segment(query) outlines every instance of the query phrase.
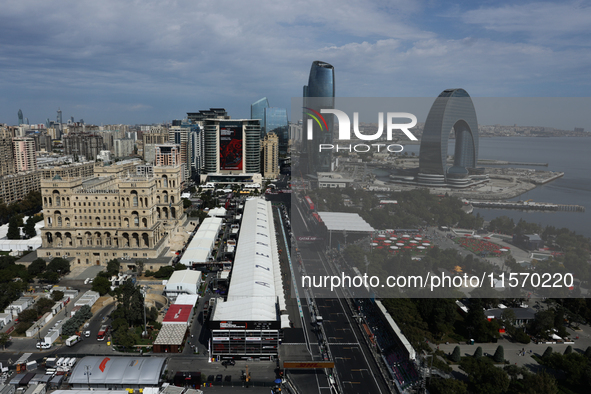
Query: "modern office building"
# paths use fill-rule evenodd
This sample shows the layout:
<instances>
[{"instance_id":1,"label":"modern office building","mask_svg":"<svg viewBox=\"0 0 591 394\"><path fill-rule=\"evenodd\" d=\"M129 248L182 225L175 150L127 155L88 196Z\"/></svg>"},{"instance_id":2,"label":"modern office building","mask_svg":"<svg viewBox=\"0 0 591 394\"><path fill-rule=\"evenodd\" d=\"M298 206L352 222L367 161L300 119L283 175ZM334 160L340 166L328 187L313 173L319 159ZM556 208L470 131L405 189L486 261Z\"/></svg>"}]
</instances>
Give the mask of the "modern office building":
<instances>
[{"instance_id":1,"label":"modern office building","mask_svg":"<svg viewBox=\"0 0 591 394\"><path fill-rule=\"evenodd\" d=\"M55 139L60 139L62 135L63 131L62 118L62 112L60 108L58 108L57 115L56 123L57 129L57 133L60 135Z\"/></svg>"},{"instance_id":2,"label":"modern office building","mask_svg":"<svg viewBox=\"0 0 591 394\"><path fill-rule=\"evenodd\" d=\"M261 128L261 138L263 138L266 133L264 122L265 118L265 109L269 107L269 103L267 97L263 97L251 105L251 119L256 119L260 120Z\"/></svg>"},{"instance_id":3,"label":"modern office building","mask_svg":"<svg viewBox=\"0 0 591 394\"><path fill-rule=\"evenodd\" d=\"M84 157L89 160L95 160L97 156L103 148L103 140L102 136L96 134L83 132L79 133L71 133L64 136L62 140L64 148L64 154Z\"/></svg>"},{"instance_id":4,"label":"modern office building","mask_svg":"<svg viewBox=\"0 0 591 394\"><path fill-rule=\"evenodd\" d=\"M289 139L290 140L292 144L301 144L302 140L302 130L303 130L301 121L297 123L290 123L288 127Z\"/></svg>"},{"instance_id":5,"label":"modern office building","mask_svg":"<svg viewBox=\"0 0 591 394\"><path fill-rule=\"evenodd\" d=\"M278 145L279 153L284 155L287 154L288 142L288 123L287 110L284 108L269 107L271 108L265 108L264 113L265 113L264 118L265 135L273 132L278 138Z\"/></svg>"},{"instance_id":6,"label":"modern office building","mask_svg":"<svg viewBox=\"0 0 591 394\"><path fill-rule=\"evenodd\" d=\"M199 125L182 124L180 125L173 125L169 130L169 138L168 142L170 143L179 145L180 149L181 160L184 165L183 168L183 180L185 181L191 178L192 164L194 153L191 149L192 147L191 142L192 138L191 133L199 133Z\"/></svg>"},{"instance_id":7,"label":"modern office building","mask_svg":"<svg viewBox=\"0 0 591 394\"><path fill-rule=\"evenodd\" d=\"M223 108L211 108L208 110L201 110L198 112L191 112L187 113L187 117L189 122L201 125L203 125L202 121L203 123L207 119L229 119L231 118L227 115L227 111Z\"/></svg>"},{"instance_id":8,"label":"modern office building","mask_svg":"<svg viewBox=\"0 0 591 394\"><path fill-rule=\"evenodd\" d=\"M279 174L279 160L278 162L279 154L279 147L278 138L276 134L272 133L268 133L264 138L262 142L262 169L261 171L264 177L268 179L276 179Z\"/></svg>"},{"instance_id":9,"label":"modern office building","mask_svg":"<svg viewBox=\"0 0 591 394\"><path fill-rule=\"evenodd\" d=\"M37 169L36 152L35 147L35 143L33 138L23 137L18 137L13 139L13 147L15 164L15 168L17 172L22 172L33 171Z\"/></svg>"},{"instance_id":10,"label":"modern office building","mask_svg":"<svg viewBox=\"0 0 591 394\"><path fill-rule=\"evenodd\" d=\"M328 63L321 61L314 61L311 67L308 84L303 87L304 106L303 113L303 127L305 131L310 124L313 131L313 139L305 141L304 147L304 151L301 157L302 164L307 164L307 168L303 167L306 173L314 175L318 172L326 172L331 171L332 154L330 150L318 152L318 148L320 144L332 144L333 120L331 115L326 117L326 126L321 126L314 121L310 114L310 109L314 111L320 112L320 109L334 108L335 86L335 78L334 67ZM307 135L306 130L303 135Z\"/></svg>"},{"instance_id":11,"label":"modern office building","mask_svg":"<svg viewBox=\"0 0 591 394\"><path fill-rule=\"evenodd\" d=\"M18 114L18 125L24 124L24 120L22 111L23 110L19 109Z\"/></svg>"},{"instance_id":12,"label":"modern office building","mask_svg":"<svg viewBox=\"0 0 591 394\"><path fill-rule=\"evenodd\" d=\"M468 175L470 170L476 168L478 157L478 150L479 142L477 118L473 103L468 93L463 89L447 89L440 94L431 108L426 120L420 146L418 183L429 186L448 185L456 187L463 187L470 183ZM452 167L448 168L447 163L449 134L453 130L455 134L454 162Z\"/></svg>"},{"instance_id":13,"label":"modern office building","mask_svg":"<svg viewBox=\"0 0 591 394\"><path fill-rule=\"evenodd\" d=\"M204 174L216 174L223 175L260 174L260 125L259 120L244 119L240 120L208 119L204 121Z\"/></svg>"},{"instance_id":14,"label":"modern office building","mask_svg":"<svg viewBox=\"0 0 591 394\"><path fill-rule=\"evenodd\" d=\"M204 156L204 135L202 131L202 127L197 125L191 126L191 131L189 134L188 143L189 159L192 176L194 177L198 176L201 172L203 168Z\"/></svg>"}]
</instances>

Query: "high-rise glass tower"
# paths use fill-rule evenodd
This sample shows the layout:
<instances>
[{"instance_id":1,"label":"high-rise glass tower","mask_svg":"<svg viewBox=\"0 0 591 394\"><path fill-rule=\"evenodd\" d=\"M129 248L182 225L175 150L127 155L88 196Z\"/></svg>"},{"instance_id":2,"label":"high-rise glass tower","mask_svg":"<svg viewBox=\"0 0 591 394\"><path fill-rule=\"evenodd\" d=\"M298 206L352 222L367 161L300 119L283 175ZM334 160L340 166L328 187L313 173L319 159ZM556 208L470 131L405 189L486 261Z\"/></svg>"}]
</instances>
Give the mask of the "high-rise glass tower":
<instances>
[{"instance_id":1,"label":"high-rise glass tower","mask_svg":"<svg viewBox=\"0 0 591 394\"><path fill-rule=\"evenodd\" d=\"M269 107L271 108L265 108L264 122L265 134L266 135L270 133L275 133L278 138L278 146L280 154L286 154L288 145L288 123L287 110L284 108Z\"/></svg>"},{"instance_id":2,"label":"high-rise glass tower","mask_svg":"<svg viewBox=\"0 0 591 394\"><path fill-rule=\"evenodd\" d=\"M266 133L264 124L265 114L265 109L269 107L269 103L267 97L263 97L251 105L251 119L256 119L260 120L261 130L261 138L263 138Z\"/></svg>"},{"instance_id":3,"label":"high-rise glass tower","mask_svg":"<svg viewBox=\"0 0 591 394\"><path fill-rule=\"evenodd\" d=\"M23 114L21 109L19 109L18 114L18 122L19 122L18 124L19 126L24 123Z\"/></svg>"},{"instance_id":4,"label":"high-rise glass tower","mask_svg":"<svg viewBox=\"0 0 591 394\"><path fill-rule=\"evenodd\" d=\"M303 115L303 123L305 143L304 153L301 157L302 163L307 163L307 173L315 175L316 172L327 172L331 170L332 155L330 151L318 152L318 148L320 144L332 144L333 116L326 116L326 126L322 128L314 120L312 124L313 136L311 140L307 140L307 133L308 119L312 120L309 114L308 108L318 112L322 109L334 108L335 86L335 79L334 68L331 64L321 61L314 61L311 67L308 84L303 87L304 106Z\"/></svg>"},{"instance_id":5,"label":"high-rise glass tower","mask_svg":"<svg viewBox=\"0 0 591 394\"><path fill-rule=\"evenodd\" d=\"M60 139L62 135L62 112L60 108L58 108L57 115L57 122L56 139Z\"/></svg>"}]
</instances>

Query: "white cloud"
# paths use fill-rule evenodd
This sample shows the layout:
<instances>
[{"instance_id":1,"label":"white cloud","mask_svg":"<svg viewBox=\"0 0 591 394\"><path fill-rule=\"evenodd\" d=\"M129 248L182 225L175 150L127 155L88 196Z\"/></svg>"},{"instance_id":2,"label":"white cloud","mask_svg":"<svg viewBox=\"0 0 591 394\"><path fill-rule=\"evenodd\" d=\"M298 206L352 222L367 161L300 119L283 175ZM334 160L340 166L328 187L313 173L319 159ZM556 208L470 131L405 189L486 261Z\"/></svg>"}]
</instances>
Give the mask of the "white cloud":
<instances>
[{"instance_id":1,"label":"white cloud","mask_svg":"<svg viewBox=\"0 0 591 394\"><path fill-rule=\"evenodd\" d=\"M589 33L591 29L591 6L588 1L570 1L557 3L545 2L536 2L524 4L510 4L497 7L484 7L462 13L462 19L464 23L481 25L488 29L501 32L523 32L540 37L545 37L557 35Z\"/></svg>"},{"instance_id":2,"label":"white cloud","mask_svg":"<svg viewBox=\"0 0 591 394\"><path fill-rule=\"evenodd\" d=\"M12 117L18 106L26 107L34 94L39 105L40 118L45 119L44 111L72 100L72 106L85 102L92 103L83 116L87 121L106 122L105 111L93 113L92 109L109 108L108 113L122 116L135 105L145 105L161 121L164 116L179 118L187 111L212 106L225 106L246 116L250 102L267 95L272 105L289 107L289 97L301 95L312 60L326 60L336 67L337 94L355 96L407 95L435 95L445 88L459 86L469 88L472 95L527 95L530 84L542 86L548 81L564 84L563 94L569 94L573 86L588 83L587 73L591 60L587 52L533 38L540 31L559 32L563 41L580 32L588 34L588 9L578 3L566 5L549 3L481 8L456 15L471 29L469 34L435 33L422 25L424 16L437 20L423 3L410 0L353 1L345 0L279 2L270 0L250 1L124 1L107 0L103 2L64 0L58 4L28 0L2 2L3 22L0 26L0 66L3 72L0 80L11 100L0 100L0 115ZM529 39L516 39L514 32L530 34ZM446 18L438 18L451 29L463 23L449 24ZM489 31L502 32L506 36L490 37Z\"/></svg>"}]
</instances>

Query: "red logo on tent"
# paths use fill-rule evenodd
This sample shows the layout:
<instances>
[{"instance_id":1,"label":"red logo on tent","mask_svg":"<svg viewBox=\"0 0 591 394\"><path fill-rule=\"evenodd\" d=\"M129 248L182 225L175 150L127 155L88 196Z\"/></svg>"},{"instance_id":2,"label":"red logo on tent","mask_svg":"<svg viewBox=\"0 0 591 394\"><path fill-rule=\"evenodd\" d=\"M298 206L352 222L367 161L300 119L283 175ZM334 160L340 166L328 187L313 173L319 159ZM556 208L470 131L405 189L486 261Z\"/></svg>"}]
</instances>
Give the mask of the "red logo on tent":
<instances>
[{"instance_id":1,"label":"red logo on tent","mask_svg":"<svg viewBox=\"0 0 591 394\"><path fill-rule=\"evenodd\" d=\"M104 372L107 362L111 360L109 359L111 358L105 357L99 366L99 370L100 368L101 372Z\"/></svg>"}]
</instances>

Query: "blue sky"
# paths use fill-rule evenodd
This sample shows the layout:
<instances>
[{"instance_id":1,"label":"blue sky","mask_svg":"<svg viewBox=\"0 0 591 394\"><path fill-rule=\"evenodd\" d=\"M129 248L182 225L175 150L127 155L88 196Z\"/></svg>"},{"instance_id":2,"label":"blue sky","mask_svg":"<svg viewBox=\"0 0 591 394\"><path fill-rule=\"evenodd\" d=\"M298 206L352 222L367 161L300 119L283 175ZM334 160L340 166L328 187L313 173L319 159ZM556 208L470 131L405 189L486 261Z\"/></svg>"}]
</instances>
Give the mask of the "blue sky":
<instances>
[{"instance_id":1,"label":"blue sky","mask_svg":"<svg viewBox=\"0 0 591 394\"><path fill-rule=\"evenodd\" d=\"M473 96L500 97L588 97L591 72L591 1L541 2L377 0L278 1L112 0L94 1L74 0L51 1L3 0L0 34L0 123L16 124L19 108L32 123L43 123L46 118L55 119L58 106L62 109L64 119L73 118L95 124L124 123L156 123L184 117L186 112L213 107L226 107L233 118L248 117L251 103L266 95L273 106L290 108L292 97L301 95L312 61L323 60L335 65L337 95L343 97L436 97L444 88L463 87Z\"/></svg>"}]
</instances>

